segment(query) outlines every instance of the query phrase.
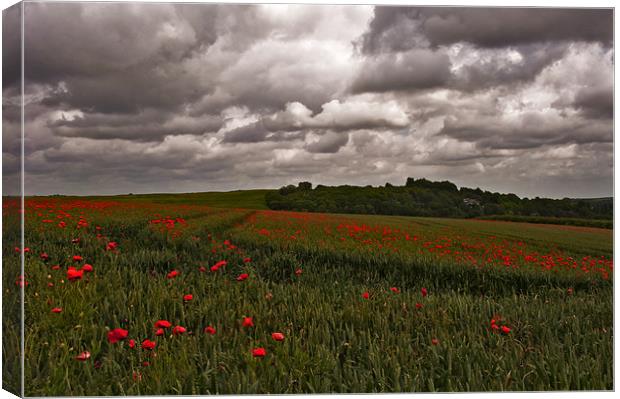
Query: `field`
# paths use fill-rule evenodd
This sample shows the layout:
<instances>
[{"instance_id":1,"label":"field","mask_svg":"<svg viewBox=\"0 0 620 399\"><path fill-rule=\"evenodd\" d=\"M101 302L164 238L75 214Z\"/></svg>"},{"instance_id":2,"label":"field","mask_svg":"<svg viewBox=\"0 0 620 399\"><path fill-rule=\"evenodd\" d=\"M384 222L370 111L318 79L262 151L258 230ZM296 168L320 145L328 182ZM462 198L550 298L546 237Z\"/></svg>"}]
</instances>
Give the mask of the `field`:
<instances>
[{"instance_id":1,"label":"field","mask_svg":"<svg viewBox=\"0 0 620 399\"><path fill-rule=\"evenodd\" d=\"M128 196L104 198L39 197L26 199L25 277L19 275L19 203L3 199L4 387L18 392L19 287L25 289L25 392L26 396L185 394L591 390L613 390L613 231L606 229L493 221L281 212L261 209L260 196L220 193L209 200L199 195Z\"/></svg>"}]
</instances>

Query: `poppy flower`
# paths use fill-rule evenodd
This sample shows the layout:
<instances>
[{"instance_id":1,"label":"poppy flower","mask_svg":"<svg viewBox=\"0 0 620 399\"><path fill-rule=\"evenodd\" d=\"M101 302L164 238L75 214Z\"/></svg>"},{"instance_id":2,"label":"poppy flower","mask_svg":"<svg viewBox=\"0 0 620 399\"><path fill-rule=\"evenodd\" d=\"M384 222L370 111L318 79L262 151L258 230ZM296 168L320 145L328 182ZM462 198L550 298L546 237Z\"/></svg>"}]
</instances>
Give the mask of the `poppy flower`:
<instances>
[{"instance_id":1,"label":"poppy flower","mask_svg":"<svg viewBox=\"0 0 620 399\"><path fill-rule=\"evenodd\" d=\"M284 341L285 337L283 333L277 332L273 332L271 336L276 341Z\"/></svg>"},{"instance_id":2,"label":"poppy flower","mask_svg":"<svg viewBox=\"0 0 620 399\"><path fill-rule=\"evenodd\" d=\"M24 253L29 253L30 252L30 248L29 247L25 247L24 249Z\"/></svg>"},{"instance_id":3,"label":"poppy flower","mask_svg":"<svg viewBox=\"0 0 620 399\"><path fill-rule=\"evenodd\" d=\"M187 331L186 328L185 328L181 326L175 326L172 331L174 335L179 335L185 333Z\"/></svg>"},{"instance_id":4,"label":"poppy flower","mask_svg":"<svg viewBox=\"0 0 620 399\"><path fill-rule=\"evenodd\" d=\"M50 282L46 285L48 285L48 287L54 287L54 283Z\"/></svg>"},{"instance_id":5,"label":"poppy flower","mask_svg":"<svg viewBox=\"0 0 620 399\"><path fill-rule=\"evenodd\" d=\"M126 339L128 335L128 331L121 328L117 328L108 332L108 341L113 344L119 341Z\"/></svg>"},{"instance_id":6,"label":"poppy flower","mask_svg":"<svg viewBox=\"0 0 620 399\"><path fill-rule=\"evenodd\" d=\"M143 349L148 350L153 350L156 346L156 342L148 339L146 339L142 342L141 346Z\"/></svg>"},{"instance_id":7,"label":"poppy flower","mask_svg":"<svg viewBox=\"0 0 620 399\"><path fill-rule=\"evenodd\" d=\"M193 300L193 296L192 294L188 294L183 296L183 300L186 302Z\"/></svg>"},{"instance_id":8,"label":"poppy flower","mask_svg":"<svg viewBox=\"0 0 620 399\"><path fill-rule=\"evenodd\" d=\"M206 267L202 266L199 268L199 271L204 273L205 272L207 271Z\"/></svg>"},{"instance_id":9,"label":"poppy flower","mask_svg":"<svg viewBox=\"0 0 620 399\"><path fill-rule=\"evenodd\" d=\"M60 265L55 265L50 268L53 270L58 270L60 269Z\"/></svg>"},{"instance_id":10,"label":"poppy flower","mask_svg":"<svg viewBox=\"0 0 620 399\"><path fill-rule=\"evenodd\" d=\"M369 299L370 296L369 291L368 293L367 291L363 293L362 296L365 299Z\"/></svg>"},{"instance_id":11,"label":"poppy flower","mask_svg":"<svg viewBox=\"0 0 620 399\"><path fill-rule=\"evenodd\" d=\"M238 281L242 281L246 280L249 276L247 273L243 273L239 275L236 279Z\"/></svg>"},{"instance_id":12,"label":"poppy flower","mask_svg":"<svg viewBox=\"0 0 620 399\"><path fill-rule=\"evenodd\" d=\"M439 340L435 338L434 337L431 341L432 345L437 345L439 344Z\"/></svg>"},{"instance_id":13,"label":"poppy flower","mask_svg":"<svg viewBox=\"0 0 620 399\"><path fill-rule=\"evenodd\" d=\"M572 295L574 291L573 288L568 288L567 290L567 294L570 295Z\"/></svg>"},{"instance_id":14,"label":"poppy flower","mask_svg":"<svg viewBox=\"0 0 620 399\"><path fill-rule=\"evenodd\" d=\"M423 287L421 290L421 293L423 297L425 297L429 294L428 293L427 289Z\"/></svg>"},{"instance_id":15,"label":"poppy flower","mask_svg":"<svg viewBox=\"0 0 620 399\"><path fill-rule=\"evenodd\" d=\"M181 273L175 269L167 274L167 278L170 279L172 279L176 277Z\"/></svg>"},{"instance_id":16,"label":"poppy flower","mask_svg":"<svg viewBox=\"0 0 620 399\"><path fill-rule=\"evenodd\" d=\"M85 264L81 269L82 271L87 272L92 272L93 270L93 266L89 264Z\"/></svg>"},{"instance_id":17,"label":"poppy flower","mask_svg":"<svg viewBox=\"0 0 620 399\"><path fill-rule=\"evenodd\" d=\"M79 262L83 260L83 257L78 255L76 255L72 257L72 260L75 262Z\"/></svg>"},{"instance_id":18,"label":"poppy flower","mask_svg":"<svg viewBox=\"0 0 620 399\"><path fill-rule=\"evenodd\" d=\"M245 317L243 320L242 326L245 327L254 327L254 325L252 317Z\"/></svg>"},{"instance_id":19,"label":"poppy flower","mask_svg":"<svg viewBox=\"0 0 620 399\"><path fill-rule=\"evenodd\" d=\"M135 348L135 341L134 339L130 339L128 343L130 348L132 349Z\"/></svg>"},{"instance_id":20,"label":"poppy flower","mask_svg":"<svg viewBox=\"0 0 620 399\"><path fill-rule=\"evenodd\" d=\"M86 351L84 351L76 356L75 359L79 361L85 361L89 359L91 355L90 352Z\"/></svg>"},{"instance_id":21,"label":"poppy flower","mask_svg":"<svg viewBox=\"0 0 620 399\"><path fill-rule=\"evenodd\" d=\"M62 312L62 308L58 307L54 307L56 308L52 308L51 311L53 313L60 313Z\"/></svg>"},{"instance_id":22,"label":"poppy flower","mask_svg":"<svg viewBox=\"0 0 620 399\"><path fill-rule=\"evenodd\" d=\"M511 329L510 328L506 326L502 326L501 329L502 333L507 334L511 332Z\"/></svg>"},{"instance_id":23,"label":"poppy flower","mask_svg":"<svg viewBox=\"0 0 620 399\"><path fill-rule=\"evenodd\" d=\"M298 269L295 271L295 275L297 276L299 276L303 273L302 269Z\"/></svg>"},{"instance_id":24,"label":"poppy flower","mask_svg":"<svg viewBox=\"0 0 620 399\"><path fill-rule=\"evenodd\" d=\"M40 256L40 258L44 261L50 260L49 259L49 255L46 253L42 253Z\"/></svg>"},{"instance_id":25,"label":"poppy flower","mask_svg":"<svg viewBox=\"0 0 620 399\"><path fill-rule=\"evenodd\" d=\"M422 308L424 305L420 303L416 303L415 306L417 310L418 308L418 310Z\"/></svg>"},{"instance_id":26,"label":"poppy flower","mask_svg":"<svg viewBox=\"0 0 620 399\"><path fill-rule=\"evenodd\" d=\"M395 293L400 293L400 290L396 287L391 287L390 290Z\"/></svg>"},{"instance_id":27,"label":"poppy flower","mask_svg":"<svg viewBox=\"0 0 620 399\"><path fill-rule=\"evenodd\" d=\"M67 279L70 281L74 281L82 279L83 275L83 270L77 270L73 267L69 267L67 271Z\"/></svg>"},{"instance_id":28,"label":"poppy flower","mask_svg":"<svg viewBox=\"0 0 620 399\"><path fill-rule=\"evenodd\" d=\"M252 349L252 356L255 357L264 357L266 354L266 352L265 348L259 347L260 348L256 348Z\"/></svg>"},{"instance_id":29,"label":"poppy flower","mask_svg":"<svg viewBox=\"0 0 620 399\"><path fill-rule=\"evenodd\" d=\"M155 335L158 336L163 336L164 334L164 329L162 328L160 328L156 330Z\"/></svg>"},{"instance_id":30,"label":"poppy flower","mask_svg":"<svg viewBox=\"0 0 620 399\"><path fill-rule=\"evenodd\" d=\"M171 323L169 321L165 320L159 320L154 324L155 328L167 328L171 327Z\"/></svg>"},{"instance_id":31,"label":"poppy flower","mask_svg":"<svg viewBox=\"0 0 620 399\"><path fill-rule=\"evenodd\" d=\"M204 332L211 335L215 335L216 333L216 332L215 328L211 326L207 326L206 328L205 326Z\"/></svg>"},{"instance_id":32,"label":"poppy flower","mask_svg":"<svg viewBox=\"0 0 620 399\"><path fill-rule=\"evenodd\" d=\"M251 258L247 257L243 259L244 264L245 263L247 263L251 262Z\"/></svg>"},{"instance_id":33,"label":"poppy flower","mask_svg":"<svg viewBox=\"0 0 620 399\"><path fill-rule=\"evenodd\" d=\"M147 367L150 366L150 362L146 361L143 361L142 364L143 367Z\"/></svg>"},{"instance_id":34,"label":"poppy flower","mask_svg":"<svg viewBox=\"0 0 620 399\"><path fill-rule=\"evenodd\" d=\"M107 251L111 251L116 249L118 244L115 242L109 242L108 244L107 242L106 249Z\"/></svg>"},{"instance_id":35,"label":"poppy flower","mask_svg":"<svg viewBox=\"0 0 620 399\"><path fill-rule=\"evenodd\" d=\"M79 238L75 238L70 241L75 244L76 244L80 242L80 239Z\"/></svg>"},{"instance_id":36,"label":"poppy flower","mask_svg":"<svg viewBox=\"0 0 620 399\"><path fill-rule=\"evenodd\" d=\"M493 331L498 332L500 329L500 327L495 324L492 324L491 327Z\"/></svg>"}]
</instances>

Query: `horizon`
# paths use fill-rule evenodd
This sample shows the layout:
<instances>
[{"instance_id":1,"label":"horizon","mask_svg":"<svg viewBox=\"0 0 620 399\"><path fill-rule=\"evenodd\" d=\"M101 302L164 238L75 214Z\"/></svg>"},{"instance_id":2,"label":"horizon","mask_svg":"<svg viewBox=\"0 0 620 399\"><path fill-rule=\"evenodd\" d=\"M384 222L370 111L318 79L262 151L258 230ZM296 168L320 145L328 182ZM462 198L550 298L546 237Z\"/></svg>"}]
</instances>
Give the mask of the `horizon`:
<instances>
[{"instance_id":1,"label":"horizon","mask_svg":"<svg viewBox=\"0 0 620 399\"><path fill-rule=\"evenodd\" d=\"M343 5L293 5L73 3L25 3L25 195L120 195L124 193L180 193L242 190L257 187L279 187L289 182L319 181L324 185L401 185L402 176L422 176L435 181L447 180L469 187L533 198L613 198L613 9L575 8L515 8ZM4 10L3 55L3 71L3 194L17 192L20 170L20 48L18 8Z\"/></svg>"}]
</instances>

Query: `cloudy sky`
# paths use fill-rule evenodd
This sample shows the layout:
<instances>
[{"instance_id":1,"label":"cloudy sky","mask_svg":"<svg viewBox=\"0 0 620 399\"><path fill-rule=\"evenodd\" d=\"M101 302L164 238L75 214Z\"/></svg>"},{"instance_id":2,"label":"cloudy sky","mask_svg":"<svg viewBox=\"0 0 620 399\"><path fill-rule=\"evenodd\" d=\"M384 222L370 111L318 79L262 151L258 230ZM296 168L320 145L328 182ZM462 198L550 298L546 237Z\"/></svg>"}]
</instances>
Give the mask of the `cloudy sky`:
<instances>
[{"instance_id":1,"label":"cloudy sky","mask_svg":"<svg viewBox=\"0 0 620 399\"><path fill-rule=\"evenodd\" d=\"M25 3L26 194L95 194L204 191L278 187L303 180L324 184L403 184L407 176L450 180L460 185L528 196L593 197L613 195L613 23L611 10L565 9L450 8L274 5L260 6L180 4ZM4 14L3 65L3 166L8 182L19 168L19 61L19 38L12 33L18 26L17 12L10 10Z\"/></svg>"}]
</instances>

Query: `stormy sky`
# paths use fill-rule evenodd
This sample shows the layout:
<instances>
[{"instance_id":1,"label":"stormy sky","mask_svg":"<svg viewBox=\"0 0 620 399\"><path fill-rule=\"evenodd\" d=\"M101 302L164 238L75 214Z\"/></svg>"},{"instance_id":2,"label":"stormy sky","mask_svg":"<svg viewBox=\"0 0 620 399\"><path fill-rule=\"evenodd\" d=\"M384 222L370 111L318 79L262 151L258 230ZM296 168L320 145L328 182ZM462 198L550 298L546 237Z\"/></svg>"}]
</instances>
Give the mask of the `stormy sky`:
<instances>
[{"instance_id":1,"label":"stormy sky","mask_svg":"<svg viewBox=\"0 0 620 399\"><path fill-rule=\"evenodd\" d=\"M408 176L452 181L461 186L475 187L533 197L596 197L613 195L613 15L610 9L554 9L337 6L78 3L25 3L25 181L27 194L93 194L214 191L253 188L274 188L304 180L324 184L403 184ZM3 165L6 185L19 169L19 39L10 27L19 27L16 9L4 12L3 53Z\"/></svg>"}]
</instances>

